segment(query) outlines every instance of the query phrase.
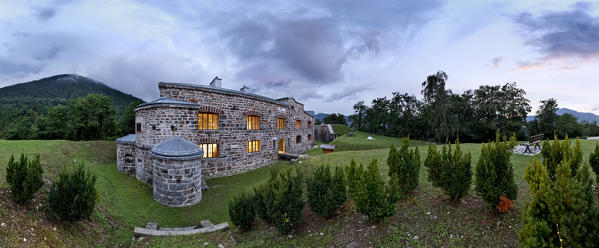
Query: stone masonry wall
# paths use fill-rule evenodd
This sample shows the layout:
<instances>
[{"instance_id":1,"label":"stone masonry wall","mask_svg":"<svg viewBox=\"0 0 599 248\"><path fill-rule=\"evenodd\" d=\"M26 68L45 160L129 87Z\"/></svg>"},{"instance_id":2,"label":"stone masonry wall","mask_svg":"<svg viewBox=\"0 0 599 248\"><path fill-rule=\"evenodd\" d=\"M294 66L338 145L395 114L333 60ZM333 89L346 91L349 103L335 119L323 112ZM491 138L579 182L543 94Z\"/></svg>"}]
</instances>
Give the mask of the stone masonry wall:
<instances>
[{"instance_id":1,"label":"stone masonry wall","mask_svg":"<svg viewBox=\"0 0 599 248\"><path fill-rule=\"evenodd\" d=\"M194 205L200 201L202 197L201 184L201 166L200 164L201 158L189 159L166 159L159 157L153 157L153 198L160 203L164 205L182 207Z\"/></svg>"},{"instance_id":2,"label":"stone masonry wall","mask_svg":"<svg viewBox=\"0 0 599 248\"><path fill-rule=\"evenodd\" d=\"M135 175L135 170L136 172L135 165L135 143L121 143L117 142L117 168L119 172L124 173L131 175Z\"/></svg>"},{"instance_id":3,"label":"stone masonry wall","mask_svg":"<svg viewBox=\"0 0 599 248\"><path fill-rule=\"evenodd\" d=\"M278 139L283 139L287 153L303 153L314 145L313 117L305 113L303 105L290 98L286 99L284 103L279 103L219 92L215 92L193 87L160 83L160 96L190 102L198 103L201 107L178 106L154 106L142 107L136 111L136 123L141 123L142 131L137 133L136 147L142 147L147 151L154 145L174 136L180 136L195 143L218 143L219 154L217 158L202 158L202 170L206 178L236 174L267 165L278 158ZM198 115L202 112L219 113L218 130L198 130ZM246 115L260 115L260 130L246 130ZM253 153L247 153L247 142L252 140L260 140L261 151ZM277 118L285 118L285 130L277 129ZM301 121L301 128L296 128L296 119ZM141 158L138 152L138 163Z\"/></svg>"}]
</instances>

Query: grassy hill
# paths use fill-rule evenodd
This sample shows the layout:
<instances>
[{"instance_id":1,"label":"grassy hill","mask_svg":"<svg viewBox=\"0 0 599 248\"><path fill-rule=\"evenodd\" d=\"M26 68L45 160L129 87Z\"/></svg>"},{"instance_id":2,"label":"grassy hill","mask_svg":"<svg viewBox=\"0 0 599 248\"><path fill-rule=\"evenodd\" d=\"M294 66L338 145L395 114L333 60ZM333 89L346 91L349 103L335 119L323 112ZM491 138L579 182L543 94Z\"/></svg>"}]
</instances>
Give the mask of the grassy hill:
<instances>
[{"instance_id":1,"label":"grassy hill","mask_svg":"<svg viewBox=\"0 0 599 248\"><path fill-rule=\"evenodd\" d=\"M426 180L427 174L425 168L421 166L420 185L414 194L399 202L396 215L380 223L372 223L365 217L355 212L355 206L349 201L332 219L322 219L315 216L306 208L304 212L305 218L291 238L281 235L273 228L257 220L252 231L241 233L235 229L220 233L175 237L146 237L142 240L132 238L133 226L143 226L148 222L155 222L164 227L190 226L205 218L215 222L228 221L227 208L227 199L265 181L269 174L268 167L229 177L224 177L207 180L212 189L203 192L203 200L194 207L176 208L164 207L153 200L151 187L117 171L115 157L115 143L106 141L79 142L65 141L0 141L0 222L5 223L0 229L0 247L86 247L90 246L109 247L129 246L138 247L194 247L198 246L217 247L220 243L226 247L331 247L393 247L398 245L416 247L518 247L517 233L521 228L522 211L530 195L524 176L524 169L533 157L514 154L512 160L516 182L519 188L518 197L515 202L515 210L503 215L496 215L473 190L459 204L449 204L445 195ZM40 152L45 181L55 180L58 170L73 168L73 159L84 164L98 176L97 187L101 193L97 207L91 219L73 224L57 221L48 215L45 194L38 193L33 203L25 207L12 204L5 180L5 166L11 154L18 154L22 152L31 155ZM368 134L356 132L354 137L341 137L334 142L341 148L358 150L339 150L329 154L314 155L301 163L278 162L273 165L279 167L300 166L309 173L311 168L324 164L345 167L352 158L365 165L372 159L377 159L381 175L386 179L388 168L385 163L389 144L400 144L401 139L371 135L378 143L366 143L365 139ZM480 154L480 144L462 144L462 150L472 153L473 169ZM599 141L581 141L585 160ZM419 149L422 161L426 155L426 147L422 145ZM47 182L42 191L50 189Z\"/></svg>"},{"instance_id":2,"label":"grassy hill","mask_svg":"<svg viewBox=\"0 0 599 248\"><path fill-rule=\"evenodd\" d=\"M112 100L114 108L118 114L125 110L129 103L140 99L107 86L101 82L83 76L71 74L61 74L29 82L12 85L6 87L0 88L0 108L10 107L20 109L24 108L31 109L37 112L44 112L49 107L61 104L66 105L68 101L74 98L83 97L90 93L94 93L109 96Z\"/></svg>"}]
</instances>

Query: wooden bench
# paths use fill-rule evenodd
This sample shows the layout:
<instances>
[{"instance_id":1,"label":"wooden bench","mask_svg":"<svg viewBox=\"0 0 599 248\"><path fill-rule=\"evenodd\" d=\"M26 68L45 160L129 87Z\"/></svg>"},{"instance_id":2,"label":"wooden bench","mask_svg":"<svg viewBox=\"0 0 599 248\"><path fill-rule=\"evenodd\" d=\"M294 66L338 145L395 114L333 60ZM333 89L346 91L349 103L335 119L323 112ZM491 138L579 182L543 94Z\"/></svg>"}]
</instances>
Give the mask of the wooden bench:
<instances>
[{"instance_id":1,"label":"wooden bench","mask_svg":"<svg viewBox=\"0 0 599 248\"><path fill-rule=\"evenodd\" d=\"M524 152L525 153L532 153L532 151L529 147L533 146L533 148L541 148L539 144L543 140L544 136L544 134L538 134L530 137L529 142L526 144L522 144L527 147L526 148Z\"/></svg>"}]
</instances>

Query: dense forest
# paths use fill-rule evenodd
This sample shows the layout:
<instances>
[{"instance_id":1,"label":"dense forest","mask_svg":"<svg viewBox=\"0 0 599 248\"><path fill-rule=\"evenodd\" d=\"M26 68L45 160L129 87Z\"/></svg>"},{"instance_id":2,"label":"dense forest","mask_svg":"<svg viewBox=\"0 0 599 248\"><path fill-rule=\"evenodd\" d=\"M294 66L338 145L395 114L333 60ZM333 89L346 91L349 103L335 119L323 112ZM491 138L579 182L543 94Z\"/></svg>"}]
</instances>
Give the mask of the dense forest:
<instances>
[{"instance_id":1,"label":"dense forest","mask_svg":"<svg viewBox=\"0 0 599 248\"><path fill-rule=\"evenodd\" d=\"M514 83L508 83L501 85L482 85L477 89L466 90L460 94L453 92L445 87L449 76L444 72L440 71L435 74L429 75L422 84L422 101L413 95L394 91L391 98L383 97L375 98L368 107L362 100L353 106L354 112L349 118L353 128L371 133L390 136L434 140L445 143L459 138L463 142L481 142L493 140L497 132L509 135L515 133L519 140L525 140L531 135L543 133L547 139L555 134L562 138L567 134L571 136L599 136L599 128L596 122L591 123L585 122L579 123L575 117L569 114L556 115L558 104L554 99L543 100L535 118L530 122L526 121L527 114L531 111L530 101L526 97L526 92Z\"/></svg>"},{"instance_id":2,"label":"dense forest","mask_svg":"<svg viewBox=\"0 0 599 248\"><path fill-rule=\"evenodd\" d=\"M77 75L63 74L25 83L8 86L0 89L0 138L9 139L71 139L75 140L108 139L133 131L133 107L143 102L137 98L114 89L92 79Z\"/></svg>"}]
</instances>

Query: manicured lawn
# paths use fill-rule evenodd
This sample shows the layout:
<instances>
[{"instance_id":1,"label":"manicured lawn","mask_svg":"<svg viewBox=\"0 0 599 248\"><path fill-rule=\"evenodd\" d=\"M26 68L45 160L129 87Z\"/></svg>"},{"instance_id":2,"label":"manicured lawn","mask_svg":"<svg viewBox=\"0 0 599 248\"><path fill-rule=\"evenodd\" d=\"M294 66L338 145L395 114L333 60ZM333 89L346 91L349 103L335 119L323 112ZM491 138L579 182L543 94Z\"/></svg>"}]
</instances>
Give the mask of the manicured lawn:
<instances>
[{"instance_id":1,"label":"manicured lawn","mask_svg":"<svg viewBox=\"0 0 599 248\"><path fill-rule=\"evenodd\" d=\"M117 171L115 161L115 142L27 141L0 141L0 200L9 201L5 179L5 166L11 154L19 155L22 151L30 156L36 153L41 154L46 179L53 180L59 170L73 168L73 160L84 164L99 177L97 185L101 195L92 219L73 224L58 222L49 217L44 207L44 193L37 194L36 203L24 210L13 204L1 204L0 209L0 222L8 222L8 228L0 228L0 237L0 247L27 246L119 246L176 247L201 246L207 242L211 247L219 244L247 247L270 246L280 247L325 246L362 246L459 247L517 247L517 233L521 227L521 214L530 195L524 176L524 169L533 157L513 154L512 161L519 192L514 211L500 216L483 202L473 190L458 204L450 204L440 190L433 187L427 180L426 168L421 166L420 185L414 194L399 201L397 215L377 224L355 212L355 208L350 200L336 216L328 220L315 217L307 208L304 212L305 220L293 234L291 239L280 235L272 228L259 221L251 232L241 233L234 229L229 232L179 237L148 238L131 243L133 226L143 226L147 222L157 222L161 226L173 227L195 225L202 219L208 219L215 223L228 221L227 200L233 196L250 189L266 180L270 169L266 167L238 175L207 180L212 189L203 192L203 199L197 206L182 208L164 207L153 200L151 187ZM389 144L401 145L400 139L355 132L353 137L343 136L332 142L339 148L333 153L323 155L320 147L309 151L311 158L296 164L307 170L320 165L347 166L352 158L366 166L373 159L378 159L380 173L387 179L386 161ZM480 153L480 144L462 144L462 150L470 152L473 157L473 171ZM599 141L581 141L585 162ZM36 235L27 234L28 243L15 243L28 231ZM418 146L422 162L426 155L426 146ZM278 162L273 166L284 167L290 166L290 162ZM39 202L41 207L39 211L33 211ZM366 140L366 136L372 136L376 140ZM413 145L425 144L417 140ZM41 191L48 191L48 184Z\"/></svg>"}]
</instances>

